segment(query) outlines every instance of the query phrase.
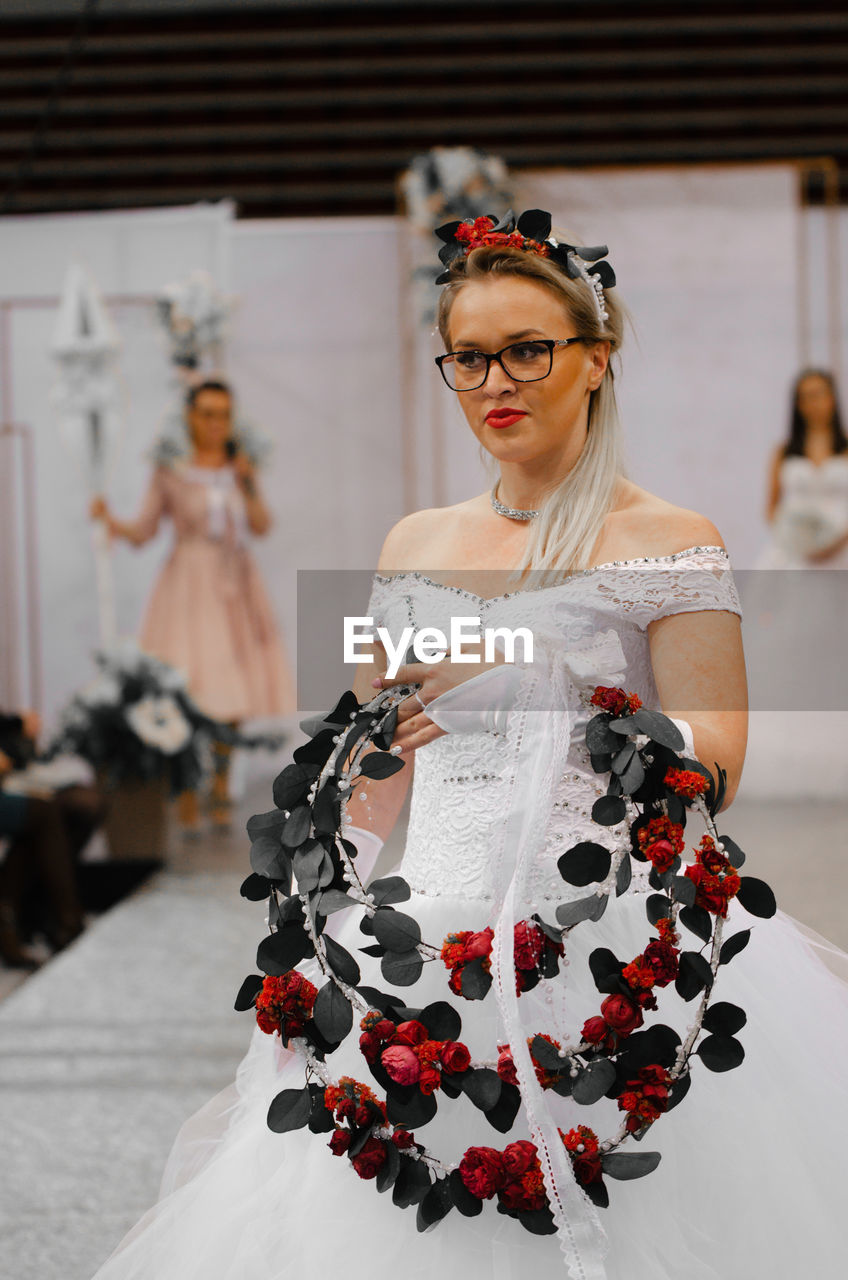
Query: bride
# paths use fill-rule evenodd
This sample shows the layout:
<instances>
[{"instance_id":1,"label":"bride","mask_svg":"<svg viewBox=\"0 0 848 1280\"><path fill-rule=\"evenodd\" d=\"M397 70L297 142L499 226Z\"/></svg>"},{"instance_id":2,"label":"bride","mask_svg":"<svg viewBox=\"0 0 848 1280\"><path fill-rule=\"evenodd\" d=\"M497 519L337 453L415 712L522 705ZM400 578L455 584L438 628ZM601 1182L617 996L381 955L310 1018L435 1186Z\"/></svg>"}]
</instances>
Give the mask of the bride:
<instances>
[{"instance_id":1,"label":"bride","mask_svg":"<svg viewBox=\"0 0 848 1280\"><path fill-rule=\"evenodd\" d=\"M603 252L557 244L546 216L536 211L496 227L488 219L443 228L440 371L499 473L494 489L446 510L422 511L403 519L386 538L367 613L395 639L405 627L448 629L456 616L532 632L535 660L510 664L501 651L481 667L450 659L389 665L378 648L356 683L360 704L393 690L401 697L392 749L405 766L381 781L360 782L348 803L346 836L357 848L356 871L364 883L412 785L408 836L400 872L412 892L405 909L437 948L449 935L495 939L492 962L513 931L498 928L587 894L563 884L557 859L581 840L618 848L623 824L599 826L591 811L605 789L584 742L596 686L619 687L675 720L683 754L727 771L726 807L738 787L746 741L745 680L737 598L726 552L711 522L634 486L623 474L611 363L621 344L623 315ZM717 977L718 998L748 1009L744 1063L729 1076L693 1066L691 1092L679 1109L653 1126L646 1144L661 1157L650 1177L612 1183L606 1209L556 1137L618 1127L622 1109L605 1096L590 1108L538 1086L523 1047L528 1031L552 1031L558 1043L579 1042L599 1004L587 957L600 946L630 958L646 946L647 865L637 861L632 879L602 918L570 931L558 979L546 977L516 999L509 981L494 1000L466 1001L438 958L399 1001L422 1006L459 995L463 1040L474 1062L496 1058L499 1076L519 1081L521 1106L503 1142L468 1098L444 1097L418 1141L455 1169L472 1147L496 1165L506 1140L522 1151L555 1137L542 1191L554 1209L555 1234L530 1234L491 1203L450 1213L431 1230L418 1235L414 1215L377 1194L366 1162L345 1158L345 1140L308 1131L270 1132L268 1106L283 1090L303 1088L303 1063L262 1015L235 1084L184 1127L166 1171L160 1200L98 1272L96 1280L287 1280L311 1274L364 1280L441 1275L515 1279L530 1274L596 1280L786 1280L808 1271L823 1280L844 1274L843 1153L848 1147L841 1060L848 1041L846 991L788 916L757 922L737 899L728 903L727 928L752 929L750 947ZM330 916L327 933L357 956L364 984L388 984L349 910ZM358 1029L327 1060L333 1076L369 1081L368 1030L357 1046ZM659 993L664 1019L684 1032L693 1010L674 1008L674 987ZM311 961L299 970L319 982Z\"/></svg>"}]
</instances>

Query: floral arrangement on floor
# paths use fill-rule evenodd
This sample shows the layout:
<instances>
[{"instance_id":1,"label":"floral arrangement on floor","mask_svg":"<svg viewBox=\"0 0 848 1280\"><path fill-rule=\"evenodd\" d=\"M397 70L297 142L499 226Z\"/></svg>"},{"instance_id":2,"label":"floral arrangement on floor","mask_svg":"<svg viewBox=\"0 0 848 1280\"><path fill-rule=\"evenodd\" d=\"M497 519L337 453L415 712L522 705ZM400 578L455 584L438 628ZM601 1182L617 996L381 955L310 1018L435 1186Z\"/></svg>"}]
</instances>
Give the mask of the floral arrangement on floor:
<instances>
[{"instance_id":1,"label":"floral arrangement on floor","mask_svg":"<svg viewBox=\"0 0 848 1280\"><path fill-rule=\"evenodd\" d=\"M47 756L76 755L88 761L113 786L127 780L167 779L172 794L195 788L207 768L213 740L236 746L278 748L283 739L266 735L248 736L204 714L190 698L183 673L129 643L95 656L99 672L95 679L76 693L62 713L59 727L48 749Z\"/></svg>"},{"instance_id":2,"label":"floral arrangement on floor","mask_svg":"<svg viewBox=\"0 0 848 1280\"><path fill-rule=\"evenodd\" d=\"M248 900L269 899L269 933L258 946L258 973L244 979L235 1008L255 1011L261 1030L276 1035L304 1060L305 1084L280 1092L269 1107L268 1126L280 1133L303 1128L330 1135L329 1148L402 1208L417 1204L417 1228L427 1230L453 1210L474 1217L489 1199L533 1234L556 1232L538 1148L523 1136L501 1146L471 1146L456 1165L445 1162L415 1134L437 1115L438 1101L467 1097L498 1134L510 1134L522 1103L512 1044L492 1045L491 1059L476 1062L462 1041L462 1014L446 1000L411 1008L402 994L362 984L359 963L326 929L328 917L340 910L361 910L360 929L388 987L413 987L427 962L445 965L447 991L462 1000L484 1000L492 986L493 929L453 932L441 941L426 942L414 917L396 908L412 894L402 876L388 876L363 885L356 872L356 848L344 835L348 797L366 780L386 778L404 766L390 746L405 688L384 691L364 706L347 692L274 783L275 808L249 820L252 872L240 890ZM587 1109L606 1098L615 1100L621 1119L616 1131L603 1139L588 1122L559 1132L576 1183L595 1206L609 1205L608 1179L634 1179L651 1173L661 1160L658 1152L621 1150L684 1100L699 1067L720 1073L740 1065L745 1051L737 1036L747 1018L741 1007L711 1000L720 967L729 963L749 942L749 928L723 937L729 902L737 898L753 916L770 917L777 906L765 882L739 873L745 854L714 822L726 788L722 769L714 777L700 762L679 757L684 742L677 725L621 689L598 686L591 699L598 712L587 724L586 741L594 770L609 777L607 791L592 806L595 823L624 830L615 848L584 840L561 855L557 866L565 883L588 889L585 897L558 905L553 922L537 914L514 925L515 989L519 996L560 973L573 929L590 927L630 885L634 861L650 865L646 942L639 955L621 958L602 946L591 951L588 964L599 995L598 1012L586 1020L573 1046L564 1047L541 1029L526 1040L538 1084ZM350 1075L336 1078L327 1062L347 1037L358 1032L363 1063L384 1096ZM685 1037L649 1017L657 1008L656 992L672 985L682 1003L697 1002ZM702 815L707 831L684 868L685 826L692 810ZM325 980L318 988L296 966L314 958Z\"/></svg>"}]
</instances>

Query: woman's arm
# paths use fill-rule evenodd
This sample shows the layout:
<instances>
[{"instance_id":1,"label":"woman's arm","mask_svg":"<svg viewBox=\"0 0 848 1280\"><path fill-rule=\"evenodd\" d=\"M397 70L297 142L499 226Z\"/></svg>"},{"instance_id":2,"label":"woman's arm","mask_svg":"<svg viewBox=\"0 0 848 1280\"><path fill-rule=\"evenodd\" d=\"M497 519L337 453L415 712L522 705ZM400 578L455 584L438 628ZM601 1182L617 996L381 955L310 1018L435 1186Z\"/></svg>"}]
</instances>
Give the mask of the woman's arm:
<instances>
[{"instance_id":1,"label":"woman's arm","mask_svg":"<svg viewBox=\"0 0 848 1280\"><path fill-rule=\"evenodd\" d=\"M715 775L715 763L727 771L727 791L722 808L727 808L735 795L742 772L747 742L747 687L740 620L734 613L720 610L705 610L696 612L675 614L650 623L647 629L652 665L662 710L668 716L687 721L692 727L696 757Z\"/></svg>"},{"instance_id":2,"label":"woman's arm","mask_svg":"<svg viewBox=\"0 0 848 1280\"><path fill-rule=\"evenodd\" d=\"M100 495L92 500L90 512L92 518L104 521L111 537L125 540L136 546L140 546L152 539L158 531L160 520L166 509L165 480L162 468L157 468L152 477L140 511L135 520L129 521L120 521L112 515L104 498Z\"/></svg>"},{"instance_id":3,"label":"woman's arm","mask_svg":"<svg viewBox=\"0 0 848 1280\"><path fill-rule=\"evenodd\" d=\"M272 517L259 491L254 466L243 453L237 453L233 466L237 482L244 497L247 522L251 533L257 536L263 536L268 533L272 525Z\"/></svg>"},{"instance_id":4,"label":"woman's arm","mask_svg":"<svg viewBox=\"0 0 848 1280\"><path fill-rule=\"evenodd\" d=\"M780 471L784 455L780 447L773 456L770 470L766 511L766 517L768 524L773 521L781 496Z\"/></svg>"}]
</instances>

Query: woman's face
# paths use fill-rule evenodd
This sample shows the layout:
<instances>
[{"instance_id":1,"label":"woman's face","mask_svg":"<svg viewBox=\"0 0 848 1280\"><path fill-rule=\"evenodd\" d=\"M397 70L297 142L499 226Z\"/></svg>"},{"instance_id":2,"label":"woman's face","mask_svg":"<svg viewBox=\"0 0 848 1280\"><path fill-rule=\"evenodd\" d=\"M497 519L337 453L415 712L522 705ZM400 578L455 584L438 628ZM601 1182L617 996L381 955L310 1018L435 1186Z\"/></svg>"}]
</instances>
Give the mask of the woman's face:
<instances>
[{"instance_id":1,"label":"woman's face","mask_svg":"<svg viewBox=\"0 0 848 1280\"><path fill-rule=\"evenodd\" d=\"M209 388L200 391L191 406L187 411L188 426L193 443L199 450L214 450L222 448L231 435L232 425L231 399L228 392Z\"/></svg>"},{"instance_id":2,"label":"woman's face","mask_svg":"<svg viewBox=\"0 0 848 1280\"><path fill-rule=\"evenodd\" d=\"M608 341L554 349L551 373L541 381L521 382L509 376L497 362L491 362L487 380L479 389L458 393L458 399L472 431L485 449L501 462L528 462L550 456L553 462L571 447L575 461L585 438L590 393L600 385L609 359ZM537 338L564 339L575 336L575 325L564 303L547 287L526 278L491 275L464 285L453 302L449 323L451 351L474 350L492 353L520 340ZM513 408L519 416L505 414Z\"/></svg>"},{"instance_id":3,"label":"woman's face","mask_svg":"<svg viewBox=\"0 0 848 1280\"><path fill-rule=\"evenodd\" d=\"M819 374L810 374L800 381L797 391L797 407L804 420L810 425L817 425L830 426L835 410L835 399L829 382Z\"/></svg>"}]
</instances>

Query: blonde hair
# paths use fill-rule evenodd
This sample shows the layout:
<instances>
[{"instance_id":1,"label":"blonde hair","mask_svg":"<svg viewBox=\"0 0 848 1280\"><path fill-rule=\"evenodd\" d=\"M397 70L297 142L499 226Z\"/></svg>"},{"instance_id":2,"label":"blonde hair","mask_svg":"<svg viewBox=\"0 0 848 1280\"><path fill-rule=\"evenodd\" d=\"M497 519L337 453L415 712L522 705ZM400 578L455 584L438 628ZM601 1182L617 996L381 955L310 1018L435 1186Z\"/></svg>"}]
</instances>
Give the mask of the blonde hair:
<instances>
[{"instance_id":1,"label":"blonde hair","mask_svg":"<svg viewBox=\"0 0 848 1280\"><path fill-rule=\"evenodd\" d=\"M587 441L572 471L546 493L537 518L531 522L526 552L517 570L568 571L586 568L605 519L613 505L619 481L625 474L622 436L614 388L613 358L621 347L626 311L609 291L605 291L607 320L600 320L591 289L583 280L571 280L554 262L528 251L506 246L480 246L450 265L451 278L442 291L438 313L438 328L445 346L449 350L449 323L453 302L466 283L495 274L533 280L551 291L565 305L577 333L587 344L602 341L610 342L610 361L599 387L590 394Z\"/></svg>"}]
</instances>

